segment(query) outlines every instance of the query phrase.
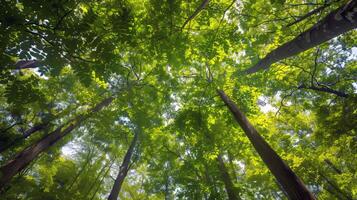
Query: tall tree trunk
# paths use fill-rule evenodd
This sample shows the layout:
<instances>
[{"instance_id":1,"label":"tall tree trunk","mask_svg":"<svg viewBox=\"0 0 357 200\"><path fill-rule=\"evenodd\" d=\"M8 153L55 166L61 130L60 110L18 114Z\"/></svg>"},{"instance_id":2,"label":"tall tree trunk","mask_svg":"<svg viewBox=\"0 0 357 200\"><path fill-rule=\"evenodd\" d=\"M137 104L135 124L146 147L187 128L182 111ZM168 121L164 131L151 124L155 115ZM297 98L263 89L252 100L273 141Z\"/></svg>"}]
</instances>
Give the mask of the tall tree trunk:
<instances>
[{"instance_id":1,"label":"tall tree trunk","mask_svg":"<svg viewBox=\"0 0 357 200\"><path fill-rule=\"evenodd\" d=\"M98 104L93 108L89 110L88 114L78 116L71 120L66 124L59 127L49 134L45 136L37 142L27 148L21 152L12 160L8 162L0 168L0 189L10 181L14 175L15 175L28 165L32 161L41 153L53 145L58 141L77 127L86 119L91 116L91 114L95 113L107 106L113 101L113 97L109 97L104 100Z\"/></svg>"},{"instance_id":2,"label":"tall tree trunk","mask_svg":"<svg viewBox=\"0 0 357 200\"><path fill-rule=\"evenodd\" d=\"M222 158L222 156L220 153L217 157L218 165L221 176L225 186L226 191L228 195L228 199L231 200L236 200L241 199L237 193L235 188L229 175L228 171Z\"/></svg>"},{"instance_id":3,"label":"tall tree trunk","mask_svg":"<svg viewBox=\"0 0 357 200\"><path fill-rule=\"evenodd\" d=\"M336 172L336 173L341 174L342 174L342 171L335 166L329 159L324 159L324 162Z\"/></svg>"},{"instance_id":4,"label":"tall tree trunk","mask_svg":"<svg viewBox=\"0 0 357 200\"><path fill-rule=\"evenodd\" d=\"M17 145L18 144L24 139L30 136L34 133L43 129L49 124L47 123L44 123L36 125L35 126L25 131L22 136L17 137L13 140L9 142L9 143L5 145L0 147L0 154L4 152L10 148Z\"/></svg>"},{"instance_id":5,"label":"tall tree trunk","mask_svg":"<svg viewBox=\"0 0 357 200\"><path fill-rule=\"evenodd\" d=\"M50 126L50 123L56 118L58 118L64 116L69 110L73 110L73 108L66 108L66 109L46 120L45 122L39 123L23 132L22 136L20 136L11 141L7 144L3 146L0 147L0 154L8 150L8 149L18 145L25 139L29 137L33 134L39 131L41 131L45 129Z\"/></svg>"},{"instance_id":6,"label":"tall tree trunk","mask_svg":"<svg viewBox=\"0 0 357 200\"><path fill-rule=\"evenodd\" d=\"M117 200L118 198L119 193L121 189L122 183L123 183L128 171L129 171L130 166L129 166L133 152L137 142L138 138L138 131L135 131L134 137L126 153L122 163L120 167L119 172L115 181L112 189L110 194L108 198L108 200Z\"/></svg>"},{"instance_id":7,"label":"tall tree trunk","mask_svg":"<svg viewBox=\"0 0 357 200\"><path fill-rule=\"evenodd\" d=\"M36 68L40 66L41 66L40 61L36 60L22 60L18 61L15 65L16 69L20 69L19 70L23 69Z\"/></svg>"},{"instance_id":8,"label":"tall tree trunk","mask_svg":"<svg viewBox=\"0 0 357 200\"><path fill-rule=\"evenodd\" d=\"M250 123L243 113L239 110L235 103L231 101L223 91L219 90L217 91L221 98L232 113L236 120L243 130L264 162L268 167L277 180L281 185L287 194L289 198L295 200L302 199L306 200L315 198L309 191L305 186L303 182L297 176L284 162L279 156L269 145L261 136L257 131Z\"/></svg>"},{"instance_id":9,"label":"tall tree trunk","mask_svg":"<svg viewBox=\"0 0 357 200\"><path fill-rule=\"evenodd\" d=\"M325 18L318 22L312 27L299 35L292 40L282 45L269 53L255 65L247 70L245 71L249 74L254 73L262 69L268 69L270 66L272 64L283 59L293 56L323 43L331 39L349 31L357 27L357 1L351 0L349 2L337 9L328 14Z\"/></svg>"},{"instance_id":10,"label":"tall tree trunk","mask_svg":"<svg viewBox=\"0 0 357 200\"><path fill-rule=\"evenodd\" d=\"M352 200L352 195L345 192L338 187L333 181L326 177L323 173L319 172L320 176L327 182L329 186L326 189L326 190L335 195L338 196L339 199L348 200Z\"/></svg>"}]
</instances>

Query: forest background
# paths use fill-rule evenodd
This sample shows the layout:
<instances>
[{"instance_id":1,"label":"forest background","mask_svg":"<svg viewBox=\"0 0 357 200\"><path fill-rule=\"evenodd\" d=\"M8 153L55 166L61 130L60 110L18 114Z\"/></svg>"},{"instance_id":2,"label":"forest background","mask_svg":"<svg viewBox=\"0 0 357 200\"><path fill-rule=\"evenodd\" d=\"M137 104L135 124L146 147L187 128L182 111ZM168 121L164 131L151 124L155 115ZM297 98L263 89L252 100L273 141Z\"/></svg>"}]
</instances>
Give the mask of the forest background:
<instances>
[{"instance_id":1,"label":"forest background","mask_svg":"<svg viewBox=\"0 0 357 200\"><path fill-rule=\"evenodd\" d=\"M331 0L203 0L191 1L169 0L35 0L0 0L0 199L93 199L184 199L314 199L357 199L357 137L356 133L357 115L356 93L357 61L357 1Z\"/></svg>"}]
</instances>

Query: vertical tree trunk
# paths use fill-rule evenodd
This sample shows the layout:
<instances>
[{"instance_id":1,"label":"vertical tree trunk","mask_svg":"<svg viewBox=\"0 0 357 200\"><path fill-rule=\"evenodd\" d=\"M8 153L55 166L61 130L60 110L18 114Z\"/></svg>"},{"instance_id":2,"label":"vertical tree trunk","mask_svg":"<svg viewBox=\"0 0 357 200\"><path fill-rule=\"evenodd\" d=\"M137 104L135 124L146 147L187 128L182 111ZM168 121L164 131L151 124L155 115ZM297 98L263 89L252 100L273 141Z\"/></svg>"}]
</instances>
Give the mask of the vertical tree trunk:
<instances>
[{"instance_id":1,"label":"vertical tree trunk","mask_svg":"<svg viewBox=\"0 0 357 200\"><path fill-rule=\"evenodd\" d=\"M228 199L231 200L237 200L241 199L237 193L235 188L229 175L228 171L222 158L221 154L220 153L217 157L218 165L221 176L225 186L226 191L228 195Z\"/></svg>"},{"instance_id":2,"label":"vertical tree trunk","mask_svg":"<svg viewBox=\"0 0 357 200\"><path fill-rule=\"evenodd\" d=\"M254 66L245 71L249 74L257 72L258 70L265 69L269 68L271 64L286 58L293 56L323 43L329 40L353 29L357 27L357 1L351 0L349 2L327 15L325 18L318 22L312 27L299 35L292 40L282 45L269 53Z\"/></svg>"},{"instance_id":3,"label":"vertical tree trunk","mask_svg":"<svg viewBox=\"0 0 357 200\"><path fill-rule=\"evenodd\" d=\"M53 145L58 141L77 127L86 119L92 114L97 112L107 106L113 101L113 97L109 97L98 104L93 108L89 112L89 113L84 115L80 115L75 118L71 120L65 125L59 127L49 134L45 136L37 142L27 148L21 152L12 160L8 162L0 168L0 189L11 180L13 176L14 176L24 168L32 161L41 153Z\"/></svg>"},{"instance_id":4,"label":"vertical tree trunk","mask_svg":"<svg viewBox=\"0 0 357 200\"><path fill-rule=\"evenodd\" d=\"M264 162L268 167L277 180L281 185L287 194L289 199L298 200L303 200L316 199L309 191L305 186L303 182L297 176L284 162L279 156L260 135L256 130L250 123L243 113L239 110L237 106L229 99L223 91L219 90L217 91L221 98L232 113L236 120L243 130Z\"/></svg>"},{"instance_id":5,"label":"vertical tree trunk","mask_svg":"<svg viewBox=\"0 0 357 200\"><path fill-rule=\"evenodd\" d=\"M135 131L134 137L126 153L122 163L120 167L119 172L115 181L112 189L110 194L108 198L108 200L117 200L118 198L119 193L121 189L122 183L123 183L128 171L129 171L130 166L129 166L133 152L137 142L138 138L138 131Z\"/></svg>"}]
</instances>

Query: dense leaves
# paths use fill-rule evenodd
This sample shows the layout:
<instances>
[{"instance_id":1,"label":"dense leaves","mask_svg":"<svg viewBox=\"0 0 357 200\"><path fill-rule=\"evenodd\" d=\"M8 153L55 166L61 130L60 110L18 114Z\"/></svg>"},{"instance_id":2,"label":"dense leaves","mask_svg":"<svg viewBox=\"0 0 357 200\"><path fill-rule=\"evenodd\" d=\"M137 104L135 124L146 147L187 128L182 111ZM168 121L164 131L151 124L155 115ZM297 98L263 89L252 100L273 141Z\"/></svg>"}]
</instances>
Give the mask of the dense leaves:
<instances>
[{"instance_id":1,"label":"dense leaves","mask_svg":"<svg viewBox=\"0 0 357 200\"><path fill-rule=\"evenodd\" d=\"M233 185L232 190L242 199L286 199L284 193L216 92L217 88L224 90L246 115L261 135L303 181L309 190L319 199L357 199L357 140L356 130L357 118L356 89L357 65L356 30L349 31L306 51L274 63L270 70L248 75L243 72L273 50L307 30L347 1L247 0L192 1L156 0L81 0L19 1L1 0L0 8L0 165L4 165L24 149L78 116L89 116L70 133L56 142L18 173L0 192L0 199L107 199L135 132L140 132L128 166L129 170L119 194L119 199L228 199L227 182L221 174L224 167ZM98 112L90 113L90 109L109 96L114 98L113 102Z\"/></svg>"}]
</instances>

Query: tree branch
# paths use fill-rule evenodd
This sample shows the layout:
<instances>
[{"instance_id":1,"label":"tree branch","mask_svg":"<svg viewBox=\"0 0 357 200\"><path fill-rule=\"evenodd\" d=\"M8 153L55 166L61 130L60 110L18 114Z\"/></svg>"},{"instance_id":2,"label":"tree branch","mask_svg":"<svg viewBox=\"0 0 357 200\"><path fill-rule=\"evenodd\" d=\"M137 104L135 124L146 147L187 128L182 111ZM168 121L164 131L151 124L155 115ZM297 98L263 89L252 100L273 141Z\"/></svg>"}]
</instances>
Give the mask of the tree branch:
<instances>
[{"instance_id":1,"label":"tree branch","mask_svg":"<svg viewBox=\"0 0 357 200\"><path fill-rule=\"evenodd\" d=\"M332 4L326 3L328 4L325 4L315 9L300 17L296 20L295 21L290 23L287 25L285 26L288 27L289 27L298 23L304 20L317 13L322 11L326 8Z\"/></svg>"},{"instance_id":2,"label":"tree branch","mask_svg":"<svg viewBox=\"0 0 357 200\"><path fill-rule=\"evenodd\" d=\"M182 26L181 29L182 31L186 25L192 20L207 6L209 2L209 0L203 0L203 1L200 5L188 19L186 19L186 20Z\"/></svg>"}]
</instances>

